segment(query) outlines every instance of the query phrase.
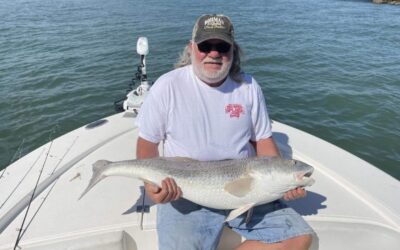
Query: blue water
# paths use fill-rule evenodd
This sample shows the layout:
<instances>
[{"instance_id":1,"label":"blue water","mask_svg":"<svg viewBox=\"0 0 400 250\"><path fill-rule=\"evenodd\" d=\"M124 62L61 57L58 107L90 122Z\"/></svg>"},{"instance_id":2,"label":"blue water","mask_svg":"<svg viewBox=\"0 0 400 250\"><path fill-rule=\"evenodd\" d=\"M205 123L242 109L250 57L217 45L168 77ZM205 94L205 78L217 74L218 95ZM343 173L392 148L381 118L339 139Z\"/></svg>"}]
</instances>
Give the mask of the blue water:
<instances>
[{"instance_id":1,"label":"blue water","mask_svg":"<svg viewBox=\"0 0 400 250\"><path fill-rule=\"evenodd\" d=\"M12 1L0 0L0 115L0 169L53 138L99 118L113 114L113 101L122 96L134 73L139 59L135 51L136 40L140 36L147 36L150 44L150 53L147 59L149 77L153 79L172 68L181 50L190 38L193 24L197 16L204 13L223 13L230 16L234 23L237 40L245 51L244 69L255 77L262 86L272 118L310 133L328 141L370 162L400 180L400 6L372 4L368 1L310 0L236 0L228 1L149 0L145 1L123 0L20 0Z\"/></svg>"}]
</instances>

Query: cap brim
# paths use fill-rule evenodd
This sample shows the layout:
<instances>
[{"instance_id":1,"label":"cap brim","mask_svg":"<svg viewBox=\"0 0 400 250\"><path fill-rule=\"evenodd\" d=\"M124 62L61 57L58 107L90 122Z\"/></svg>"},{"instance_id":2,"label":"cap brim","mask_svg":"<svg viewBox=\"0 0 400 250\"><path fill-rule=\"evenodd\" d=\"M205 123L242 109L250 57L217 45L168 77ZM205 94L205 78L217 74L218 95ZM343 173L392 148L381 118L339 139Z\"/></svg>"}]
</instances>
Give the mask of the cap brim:
<instances>
[{"instance_id":1,"label":"cap brim","mask_svg":"<svg viewBox=\"0 0 400 250\"><path fill-rule=\"evenodd\" d=\"M213 39L217 39L222 40L232 45L233 45L233 41L231 37L227 35L223 34L217 34L213 33L207 34L208 33L204 34L199 38L196 38L195 41L196 43L200 43L205 41L208 40Z\"/></svg>"}]
</instances>

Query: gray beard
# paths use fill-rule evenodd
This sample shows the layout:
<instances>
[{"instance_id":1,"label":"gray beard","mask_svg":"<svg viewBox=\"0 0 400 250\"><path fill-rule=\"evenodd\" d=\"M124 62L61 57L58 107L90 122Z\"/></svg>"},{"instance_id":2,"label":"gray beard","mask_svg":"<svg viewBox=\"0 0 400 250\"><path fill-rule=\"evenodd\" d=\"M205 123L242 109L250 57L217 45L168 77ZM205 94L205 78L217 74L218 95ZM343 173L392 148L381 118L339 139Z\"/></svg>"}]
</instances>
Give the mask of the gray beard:
<instances>
[{"instance_id":1,"label":"gray beard","mask_svg":"<svg viewBox=\"0 0 400 250\"><path fill-rule=\"evenodd\" d=\"M232 60L231 60L227 63L223 63L222 67L219 71L215 72L209 72L202 67L203 66L201 62L197 63L193 56L191 56L191 61L193 68L194 71L197 77L201 80L206 83L211 83L209 84L217 83L225 79L229 73L232 64Z\"/></svg>"}]
</instances>

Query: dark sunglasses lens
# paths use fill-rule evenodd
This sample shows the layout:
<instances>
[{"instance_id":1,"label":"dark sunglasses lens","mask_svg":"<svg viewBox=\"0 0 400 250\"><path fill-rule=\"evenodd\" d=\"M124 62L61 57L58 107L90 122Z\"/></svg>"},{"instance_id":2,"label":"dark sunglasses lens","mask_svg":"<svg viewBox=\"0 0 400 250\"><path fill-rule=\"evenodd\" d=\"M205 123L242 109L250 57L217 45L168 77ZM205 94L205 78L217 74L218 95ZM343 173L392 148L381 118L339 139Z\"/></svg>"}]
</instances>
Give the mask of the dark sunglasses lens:
<instances>
[{"instance_id":1,"label":"dark sunglasses lens","mask_svg":"<svg viewBox=\"0 0 400 250\"><path fill-rule=\"evenodd\" d=\"M226 53L230 50L231 46L230 44L226 43L219 43L214 45L210 43L206 42L203 42L197 45L200 52L207 53L214 49L220 53Z\"/></svg>"},{"instance_id":2,"label":"dark sunglasses lens","mask_svg":"<svg viewBox=\"0 0 400 250\"><path fill-rule=\"evenodd\" d=\"M220 53L226 53L230 50L231 46L230 44L226 43L220 43L216 45L216 50Z\"/></svg>"},{"instance_id":3,"label":"dark sunglasses lens","mask_svg":"<svg viewBox=\"0 0 400 250\"><path fill-rule=\"evenodd\" d=\"M204 42L202 43L201 43L197 45L200 52L207 53L209 53L210 52L212 48L212 44L208 43L209 42Z\"/></svg>"}]
</instances>

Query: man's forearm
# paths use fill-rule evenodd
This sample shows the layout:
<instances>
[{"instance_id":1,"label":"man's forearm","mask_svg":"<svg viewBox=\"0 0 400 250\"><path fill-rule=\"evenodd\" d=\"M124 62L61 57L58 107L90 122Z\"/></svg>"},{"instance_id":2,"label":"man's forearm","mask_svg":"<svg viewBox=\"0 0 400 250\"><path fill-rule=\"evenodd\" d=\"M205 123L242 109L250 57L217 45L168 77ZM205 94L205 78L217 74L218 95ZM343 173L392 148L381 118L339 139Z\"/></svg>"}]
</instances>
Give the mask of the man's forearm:
<instances>
[{"instance_id":1,"label":"man's forearm","mask_svg":"<svg viewBox=\"0 0 400 250\"><path fill-rule=\"evenodd\" d=\"M273 138L271 137L268 138L259 140L260 141L252 142L252 144L256 151L256 155L260 157L261 156L280 156L280 153L278 148Z\"/></svg>"}]
</instances>

